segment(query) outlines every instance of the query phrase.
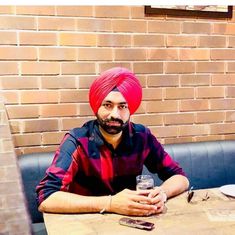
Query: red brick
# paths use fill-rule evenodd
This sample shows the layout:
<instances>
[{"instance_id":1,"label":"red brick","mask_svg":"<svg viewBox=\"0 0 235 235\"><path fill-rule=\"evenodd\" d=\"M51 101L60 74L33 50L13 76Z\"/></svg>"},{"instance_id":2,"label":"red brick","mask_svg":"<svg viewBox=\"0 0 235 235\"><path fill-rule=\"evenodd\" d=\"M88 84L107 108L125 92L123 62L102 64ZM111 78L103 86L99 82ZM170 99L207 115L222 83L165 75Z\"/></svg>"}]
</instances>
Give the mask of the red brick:
<instances>
[{"instance_id":1,"label":"red brick","mask_svg":"<svg viewBox=\"0 0 235 235\"><path fill-rule=\"evenodd\" d=\"M201 111L204 110L209 110L209 101L207 100L181 100L180 103L180 111L184 111L182 112L189 111L197 111L197 112L201 110Z\"/></svg>"},{"instance_id":2,"label":"red brick","mask_svg":"<svg viewBox=\"0 0 235 235\"><path fill-rule=\"evenodd\" d=\"M166 61L171 60L179 60L178 50L174 49L150 49L149 48L148 53L147 59L150 60L168 60Z\"/></svg>"},{"instance_id":3,"label":"red brick","mask_svg":"<svg viewBox=\"0 0 235 235\"><path fill-rule=\"evenodd\" d=\"M19 92L13 91L0 91L0 98L2 95L4 103L7 104L15 104L19 103Z\"/></svg>"},{"instance_id":4,"label":"red brick","mask_svg":"<svg viewBox=\"0 0 235 235\"><path fill-rule=\"evenodd\" d=\"M235 62L227 62L227 72L231 72L229 73L233 72L234 74L235 70Z\"/></svg>"},{"instance_id":5,"label":"red brick","mask_svg":"<svg viewBox=\"0 0 235 235\"><path fill-rule=\"evenodd\" d=\"M223 136L221 135L209 135L207 136L195 136L193 139L193 141L197 142L206 141L211 141L220 140L224 140Z\"/></svg>"},{"instance_id":6,"label":"red brick","mask_svg":"<svg viewBox=\"0 0 235 235\"><path fill-rule=\"evenodd\" d=\"M195 36L175 35L168 35L167 38L167 46L170 47L196 47L197 43L197 38Z\"/></svg>"},{"instance_id":7,"label":"red brick","mask_svg":"<svg viewBox=\"0 0 235 235\"><path fill-rule=\"evenodd\" d=\"M55 15L55 7L53 6L42 6L36 5L38 6L16 6L16 14L19 15L41 15L39 16L44 15L53 15L51 16Z\"/></svg>"},{"instance_id":8,"label":"red brick","mask_svg":"<svg viewBox=\"0 0 235 235\"><path fill-rule=\"evenodd\" d=\"M18 66L17 62L11 62L7 61L9 62L0 62L0 75L17 75L18 73Z\"/></svg>"},{"instance_id":9,"label":"red brick","mask_svg":"<svg viewBox=\"0 0 235 235\"><path fill-rule=\"evenodd\" d=\"M50 45L56 45L57 41L56 37L58 36L54 33L46 32L19 32L19 44L22 45L45 45L43 46Z\"/></svg>"},{"instance_id":10,"label":"red brick","mask_svg":"<svg viewBox=\"0 0 235 235\"><path fill-rule=\"evenodd\" d=\"M131 37L130 35L116 34L98 34L97 37L97 46L108 47L124 47L131 46Z\"/></svg>"},{"instance_id":11,"label":"red brick","mask_svg":"<svg viewBox=\"0 0 235 235\"><path fill-rule=\"evenodd\" d=\"M163 123L163 116L159 114L147 114L142 115L132 115L131 117L131 121L135 123L139 123L144 125L149 126L162 125Z\"/></svg>"},{"instance_id":12,"label":"red brick","mask_svg":"<svg viewBox=\"0 0 235 235\"><path fill-rule=\"evenodd\" d=\"M58 131L59 129L59 125L58 120L54 119L38 119L36 120L24 120L22 123L23 129L22 127L22 131L23 133L32 132L43 132L48 131L46 132L53 131Z\"/></svg>"},{"instance_id":13,"label":"red brick","mask_svg":"<svg viewBox=\"0 0 235 235\"><path fill-rule=\"evenodd\" d=\"M210 58L210 50L206 49L194 49L190 48L192 49L180 49L179 52L179 56L180 60L209 60Z\"/></svg>"},{"instance_id":14,"label":"red brick","mask_svg":"<svg viewBox=\"0 0 235 235\"><path fill-rule=\"evenodd\" d=\"M40 80L40 84L42 89L60 89L58 88L67 89L75 88L78 86L76 85L78 78L77 80L76 76L61 76L57 77L53 76L54 77L45 76L47 77L41 77Z\"/></svg>"},{"instance_id":15,"label":"red brick","mask_svg":"<svg viewBox=\"0 0 235 235\"><path fill-rule=\"evenodd\" d=\"M228 48L230 49L211 49L211 59L214 60L235 60L235 49Z\"/></svg>"},{"instance_id":16,"label":"red brick","mask_svg":"<svg viewBox=\"0 0 235 235\"><path fill-rule=\"evenodd\" d=\"M165 99L188 99L192 98L192 100L195 96L194 93L194 88L166 88L165 91Z\"/></svg>"},{"instance_id":17,"label":"red brick","mask_svg":"<svg viewBox=\"0 0 235 235\"><path fill-rule=\"evenodd\" d=\"M72 90L60 91L60 102L63 103L75 103L84 102L88 102L88 93L89 91L84 89L80 89L78 90Z\"/></svg>"},{"instance_id":18,"label":"red brick","mask_svg":"<svg viewBox=\"0 0 235 235\"><path fill-rule=\"evenodd\" d=\"M130 12L130 8L127 6L95 6L95 17L115 18L129 18Z\"/></svg>"},{"instance_id":19,"label":"red brick","mask_svg":"<svg viewBox=\"0 0 235 235\"><path fill-rule=\"evenodd\" d=\"M171 125L188 124L193 124L194 122L194 114L192 113L176 113L172 114L164 114L164 124L167 125Z\"/></svg>"},{"instance_id":20,"label":"red brick","mask_svg":"<svg viewBox=\"0 0 235 235\"><path fill-rule=\"evenodd\" d=\"M131 9L131 18L135 19L138 18L136 19L140 18L141 19L145 18L144 10L144 6L131 6L130 11Z\"/></svg>"},{"instance_id":21,"label":"red brick","mask_svg":"<svg viewBox=\"0 0 235 235\"><path fill-rule=\"evenodd\" d=\"M235 74L213 74L212 77L212 85L235 85Z\"/></svg>"},{"instance_id":22,"label":"red brick","mask_svg":"<svg viewBox=\"0 0 235 235\"><path fill-rule=\"evenodd\" d=\"M128 69L131 70L131 62L133 61L128 61L130 62L102 62L98 64L98 72L100 73L105 71L114 67L123 67Z\"/></svg>"},{"instance_id":23,"label":"red brick","mask_svg":"<svg viewBox=\"0 0 235 235\"><path fill-rule=\"evenodd\" d=\"M54 17L39 17L38 20L38 29L41 30L59 30L57 31L63 30L67 30L67 31L71 30L75 30L76 28L76 20L72 18Z\"/></svg>"},{"instance_id":24,"label":"red brick","mask_svg":"<svg viewBox=\"0 0 235 235\"><path fill-rule=\"evenodd\" d=\"M59 45L70 46L96 46L96 43L97 37L95 34L81 33L60 33L58 37L59 43Z\"/></svg>"},{"instance_id":25,"label":"red brick","mask_svg":"<svg viewBox=\"0 0 235 235\"><path fill-rule=\"evenodd\" d=\"M112 25L112 21L109 19L101 19L97 18L91 19L83 18L85 19L77 19L76 22L76 31L96 32L110 32L111 30Z\"/></svg>"},{"instance_id":26,"label":"red brick","mask_svg":"<svg viewBox=\"0 0 235 235\"><path fill-rule=\"evenodd\" d=\"M66 63L62 63L61 66L61 73L64 75L71 75L75 74L76 75L83 74L92 75L90 74L95 74L95 63L83 62L78 63L76 62L70 62Z\"/></svg>"},{"instance_id":27,"label":"red brick","mask_svg":"<svg viewBox=\"0 0 235 235\"><path fill-rule=\"evenodd\" d=\"M221 124L211 124L210 127L210 133L213 134L230 134L228 133L234 134L235 130L235 123L225 123Z\"/></svg>"},{"instance_id":28,"label":"red brick","mask_svg":"<svg viewBox=\"0 0 235 235\"><path fill-rule=\"evenodd\" d=\"M160 33L175 34L179 34L180 32L180 22L172 21L159 21L153 20L155 21L149 21L148 24L148 32L153 33Z\"/></svg>"},{"instance_id":29,"label":"red brick","mask_svg":"<svg viewBox=\"0 0 235 235\"><path fill-rule=\"evenodd\" d=\"M84 88L88 88L90 87L92 83L97 77L96 75L89 76L88 74L88 76L84 75L85 76L79 76L78 79L78 87L82 89Z\"/></svg>"},{"instance_id":30,"label":"red brick","mask_svg":"<svg viewBox=\"0 0 235 235\"><path fill-rule=\"evenodd\" d=\"M197 98L221 98L225 97L225 89L222 87L200 87L198 88L197 89Z\"/></svg>"},{"instance_id":31,"label":"red brick","mask_svg":"<svg viewBox=\"0 0 235 235\"><path fill-rule=\"evenodd\" d=\"M210 109L213 110L228 110L235 109L235 99L231 99L233 98L229 99L211 99L210 102Z\"/></svg>"},{"instance_id":32,"label":"red brick","mask_svg":"<svg viewBox=\"0 0 235 235\"><path fill-rule=\"evenodd\" d=\"M147 83L148 87L165 87L178 86L179 84L179 76L177 75L151 75L147 77Z\"/></svg>"},{"instance_id":33,"label":"red brick","mask_svg":"<svg viewBox=\"0 0 235 235\"><path fill-rule=\"evenodd\" d=\"M135 60L136 61L140 60L141 61L146 60L146 51L143 49L136 49L130 48L132 49L126 48L128 49L124 48L126 49L114 49L114 60L119 61L131 61Z\"/></svg>"},{"instance_id":34,"label":"red brick","mask_svg":"<svg viewBox=\"0 0 235 235\"><path fill-rule=\"evenodd\" d=\"M15 10L15 6L9 6L1 5L0 8L0 14L14 14Z\"/></svg>"},{"instance_id":35,"label":"red brick","mask_svg":"<svg viewBox=\"0 0 235 235\"><path fill-rule=\"evenodd\" d=\"M21 151L18 155L30 153L41 152L55 152L59 145L51 145L45 146L45 145L43 146L36 146L38 147L32 146L24 146L20 148L20 152ZM18 150L19 150L19 148L15 149Z\"/></svg>"},{"instance_id":36,"label":"red brick","mask_svg":"<svg viewBox=\"0 0 235 235\"><path fill-rule=\"evenodd\" d=\"M0 14L0 29L4 29L8 30L9 29L13 29L18 30L16 29L23 30L36 30L36 18L34 17L30 17L12 16L1 16Z\"/></svg>"},{"instance_id":37,"label":"red brick","mask_svg":"<svg viewBox=\"0 0 235 235\"><path fill-rule=\"evenodd\" d=\"M165 42L164 37L163 35L144 35L140 34L135 35L135 34L131 37L133 37L133 46L148 47L165 46Z\"/></svg>"},{"instance_id":38,"label":"red brick","mask_svg":"<svg viewBox=\"0 0 235 235\"><path fill-rule=\"evenodd\" d=\"M39 133L31 133L29 134L17 134L13 135L14 142L14 146L16 147L31 146L37 146L41 145L41 134Z\"/></svg>"},{"instance_id":39,"label":"red brick","mask_svg":"<svg viewBox=\"0 0 235 235\"><path fill-rule=\"evenodd\" d=\"M146 100L161 100L163 95L162 93L163 93L161 88L144 88L143 91L143 98L141 99Z\"/></svg>"},{"instance_id":40,"label":"red brick","mask_svg":"<svg viewBox=\"0 0 235 235\"><path fill-rule=\"evenodd\" d=\"M9 120L9 123L11 131L12 134L19 133L21 132L22 128L22 122L19 120L15 120L11 119L13 120Z\"/></svg>"},{"instance_id":41,"label":"red brick","mask_svg":"<svg viewBox=\"0 0 235 235\"><path fill-rule=\"evenodd\" d=\"M60 64L56 62L22 62L21 65L21 71L23 75L56 75L60 73Z\"/></svg>"},{"instance_id":42,"label":"red brick","mask_svg":"<svg viewBox=\"0 0 235 235\"><path fill-rule=\"evenodd\" d=\"M195 34L210 34L212 31L212 27L210 23L191 22L183 22L182 27L182 33Z\"/></svg>"},{"instance_id":43,"label":"red brick","mask_svg":"<svg viewBox=\"0 0 235 235\"><path fill-rule=\"evenodd\" d=\"M94 115L94 114L89 104L79 104L78 107L78 115L81 116L90 116Z\"/></svg>"},{"instance_id":44,"label":"red brick","mask_svg":"<svg viewBox=\"0 0 235 235\"><path fill-rule=\"evenodd\" d=\"M213 34L231 35L235 35L235 26L234 24L226 23L222 24L221 22L220 24L218 23L219 24L214 23L213 27L214 29Z\"/></svg>"},{"instance_id":45,"label":"red brick","mask_svg":"<svg viewBox=\"0 0 235 235\"><path fill-rule=\"evenodd\" d=\"M78 51L78 60L81 61L86 60L95 61L106 60L111 61L113 60L112 51L111 49L101 48L79 48Z\"/></svg>"},{"instance_id":46,"label":"red brick","mask_svg":"<svg viewBox=\"0 0 235 235\"><path fill-rule=\"evenodd\" d=\"M143 33L147 33L147 22L143 20L131 20L131 22L128 18L128 20L113 20L112 23L112 28L113 32L124 32Z\"/></svg>"},{"instance_id":47,"label":"red brick","mask_svg":"<svg viewBox=\"0 0 235 235\"><path fill-rule=\"evenodd\" d=\"M178 102L174 100L166 101L148 101L146 105L146 112L153 113L171 112L175 112L178 111Z\"/></svg>"},{"instance_id":48,"label":"red brick","mask_svg":"<svg viewBox=\"0 0 235 235\"><path fill-rule=\"evenodd\" d=\"M167 74L172 73L194 73L195 71L195 63L193 62L166 62L165 65L165 71Z\"/></svg>"},{"instance_id":49,"label":"red brick","mask_svg":"<svg viewBox=\"0 0 235 235\"><path fill-rule=\"evenodd\" d=\"M6 108L9 119L27 118L38 118L39 116L39 107L34 105L8 105Z\"/></svg>"},{"instance_id":50,"label":"red brick","mask_svg":"<svg viewBox=\"0 0 235 235\"><path fill-rule=\"evenodd\" d=\"M66 132L56 132L50 133L44 132L42 135L42 144L45 145L56 144L58 145L62 140L62 139Z\"/></svg>"},{"instance_id":51,"label":"red brick","mask_svg":"<svg viewBox=\"0 0 235 235\"><path fill-rule=\"evenodd\" d=\"M199 47L216 48L220 47L222 48L226 47L226 37L222 36L218 36L212 35L214 36L201 36L199 37L199 41L198 45Z\"/></svg>"},{"instance_id":52,"label":"red brick","mask_svg":"<svg viewBox=\"0 0 235 235\"><path fill-rule=\"evenodd\" d=\"M58 91L39 91L33 90L35 91L21 91L20 94L20 99L22 104L26 104L27 103L31 104L33 103L37 104L44 103L57 103L59 100L59 95Z\"/></svg>"},{"instance_id":53,"label":"red brick","mask_svg":"<svg viewBox=\"0 0 235 235\"><path fill-rule=\"evenodd\" d=\"M224 122L225 118L225 113L223 112L213 112L209 111L211 112L197 112L196 115L196 123L209 123L220 122Z\"/></svg>"},{"instance_id":54,"label":"red brick","mask_svg":"<svg viewBox=\"0 0 235 235\"><path fill-rule=\"evenodd\" d=\"M226 119L225 117L226 122L234 122L235 120L235 111L228 111L224 114L226 114Z\"/></svg>"},{"instance_id":55,"label":"red brick","mask_svg":"<svg viewBox=\"0 0 235 235\"><path fill-rule=\"evenodd\" d=\"M10 46L12 47L4 47L0 48L0 60L35 60L37 59L37 55L36 48L30 47L14 47Z\"/></svg>"},{"instance_id":56,"label":"red brick","mask_svg":"<svg viewBox=\"0 0 235 235\"><path fill-rule=\"evenodd\" d=\"M197 62L196 65L196 72L199 73L221 73L225 71L225 63L223 62Z\"/></svg>"},{"instance_id":57,"label":"red brick","mask_svg":"<svg viewBox=\"0 0 235 235\"><path fill-rule=\"evenodd\" d=\"M193 137L188 136L186 137L181 137L177 136L177 138L173 137L174 138L164 138L164 143L167 144L176 143L180 143L193 142Z\"/></svg>"},{"instance_id":58,"label":"red brick","mask_svg":"<svg viewBox=\"0 0 235 235\"><path fill-rule=\"evenodd\" d=\"M158 138L174 137L178 136L178 127L174 126L166 126L162 127L151 127L151 132Z\"/></svg>"},{"instance_id":59,"label":"red brick","mask_svg":"<svg viewBox=\"0 0 235 235\"><path fill-rule=\"evenodd\" d=\"M235 98L235 87L228 87L227 90L227 96L225 97L230 97Z\"/></svg>"},{"instance_id":60,"label":"red brick","mask_svg":"<svg viewBox=\"0 0 235 235\"><path fill-rule=\"evenodd\" d=\"M77 56L77 52L76 48L56 48L45 47L43 48L39 48L39 60L44 61L64 61L68 60L70 61L72 60L76 60Z\"/></svg>"},{"instance_id":61,"label":"red brick","mask_svg":"<svg viewBox=\"0 0 235 235\"><path fill-rule=\"evenodd\" d=\"M56 6L56 11L58 16L77 16L81 17L88 16L93 16L93 6L72 6L58 5L60 6Z\"/></svg>"},{"instance_id":62,"label":"red brick","mask_svg":"<svg viewBox=\"0 0 235 235\"><path fill-rule=\"evenodd\" d=\"M229 43L228 47L235 47L235 37L234 36L230 36L232 37L229 37L229 40L228 45Z\"/></svg>"},{"instance_id":63,"label":"red brick","mask_svg":"<svg viewBox=\"0 0 235 235\"><path fill-rule=\"evenodd\" d=\"M180 84L183 86L196 86L194 87L203 86L209 86L210 84L210 76L208 75L196 75L186 74L182 74L180 77Z\"/></svg>"},{"instance_id":64,"label":"red brick","mask_svg":"<svg viewBox=\"0 0 235 235\"><path fill-rule=\"evenodd\" d=\"M29 77L17 76L13 77L5 76L4 77L0 77L0 89L9 90L26 89L35 89L39 88L38 79L37 77Z\"/></svg>"},{"instance_id":65,"label":"red brick","mask_svg":"<svg viewBox=\"0 0 235 235\"><path fill-rule=\"evenodd\" d=\"M204 135L208 135L210 130L208 125L203 125L197 124L199 125L185 125L187 126L180 125L179 128L179 136L191 136Z\"/></svg>"},{"instance_id":66,"label":"red brick","mask_svg":"<svg viewBox=\"0 0 235 235\"><path fill-rule=\"evenodd\" d=\"M16 45L17 43L17 36L16 32L11 32L4 31L0 32L0 45Z\"/></svg>"},{"instance_id":67,"label":"red brick","mask_svg":"<svg viewBox=\"0 0 235 235\"><path fill-rule=\"evenodd\" d=\"M40 107L40 116L44 118L45 117L61 117L76 116L77 114L77 104L45 104Z\"/></svg>"},{"instance_id":68,"label":"red brick","mask_svg":"<svg viewBox=\"0 0 235 235\"><path fill-rule=\"evenodd\" d=\"M69 130L73 128L80 127L86 122L92 119L94 119L94 117L90 118L92 117L72 117L74 118L69 117L67 118L63 118L62 121L62 130Z\"/></svg>"},{"instance_id":69,"label":"red brick","mask_svg":"<svg viewBox=\"0 0 235 235\"><path fill-rule=\"evenodd\" d=\"M133 67L133 72L139 74L143 74L148 73L146 74L162 73L163 71L163 62L134 62Z\"/></svg>"}]
</instances>

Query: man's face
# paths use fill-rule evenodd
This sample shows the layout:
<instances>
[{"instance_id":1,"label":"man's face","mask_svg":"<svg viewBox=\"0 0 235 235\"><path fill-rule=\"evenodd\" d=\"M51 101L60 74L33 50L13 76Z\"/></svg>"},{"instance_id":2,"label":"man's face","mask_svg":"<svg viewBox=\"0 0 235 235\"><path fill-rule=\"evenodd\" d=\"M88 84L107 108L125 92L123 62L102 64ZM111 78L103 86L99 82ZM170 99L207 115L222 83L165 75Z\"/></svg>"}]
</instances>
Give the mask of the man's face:
<instances>
[{"instance_id":1,"label":"man's face","mask_svg":"<svg viewBox=\"0 0 235 235\"><path fill-rule=\"evenodd\" d=\"M111 91L104 99L97 113L97 119L99 124L103 130L109 134L117 134L121 132L126 126L129 120L130 116L128 105L125 99L122 94L118 91Z\"/></svg>"}]
</instances>

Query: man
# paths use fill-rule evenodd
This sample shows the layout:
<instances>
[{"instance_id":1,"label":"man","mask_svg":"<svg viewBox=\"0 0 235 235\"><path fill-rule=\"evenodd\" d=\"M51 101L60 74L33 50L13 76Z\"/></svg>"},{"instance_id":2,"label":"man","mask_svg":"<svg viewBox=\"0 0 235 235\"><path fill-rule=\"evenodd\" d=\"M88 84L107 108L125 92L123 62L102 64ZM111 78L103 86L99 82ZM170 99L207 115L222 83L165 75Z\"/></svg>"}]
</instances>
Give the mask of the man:
<instances>
[{"instance_id":1,"label":"man","mask_svg":"<svg viewBox=\"0 0 235 235\"><path fill-rule=\"evenodd\" d=\"M55 154L52 164L48 169L44 178L37 187L39 210L43 212L66 213L110 212L127 215L144 216L162 212L167 198L177 195L184 191L188 188L189 183L182 169L171 158L164 150L161 145L151 133L150 130L142 125L130 122L130 115L136 111L140 104L142 97L142 89L138 80L134 74L125 68L113 68L101 74L93 83L90 88L89 99L91 107L97 119L87 122L80 128L76 128L66 134ZM157 173L164 182L160 187L156 187L151 190L146 190L136 191L136 176L141 174L144 163L151 172Z\"/></svg>"}]
</instances>

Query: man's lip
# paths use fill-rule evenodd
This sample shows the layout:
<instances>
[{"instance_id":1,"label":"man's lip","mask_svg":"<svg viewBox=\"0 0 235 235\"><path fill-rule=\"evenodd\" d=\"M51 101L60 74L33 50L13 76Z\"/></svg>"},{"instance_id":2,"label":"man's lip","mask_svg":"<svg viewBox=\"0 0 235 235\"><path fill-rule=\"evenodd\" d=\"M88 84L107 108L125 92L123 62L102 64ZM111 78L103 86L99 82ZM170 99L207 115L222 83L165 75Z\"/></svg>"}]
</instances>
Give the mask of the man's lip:
<instances>
[{"instance_id":1,"label":"man's lip","mask_svg":"<svg viewBox=\"0 0 235 235\"><path fill-rule=\"evenodd\" d=\"M118 122L114 121L111 121L107 122L107 125L110 126L118 126L122 125Z\"/></svg>"}]
</instances>

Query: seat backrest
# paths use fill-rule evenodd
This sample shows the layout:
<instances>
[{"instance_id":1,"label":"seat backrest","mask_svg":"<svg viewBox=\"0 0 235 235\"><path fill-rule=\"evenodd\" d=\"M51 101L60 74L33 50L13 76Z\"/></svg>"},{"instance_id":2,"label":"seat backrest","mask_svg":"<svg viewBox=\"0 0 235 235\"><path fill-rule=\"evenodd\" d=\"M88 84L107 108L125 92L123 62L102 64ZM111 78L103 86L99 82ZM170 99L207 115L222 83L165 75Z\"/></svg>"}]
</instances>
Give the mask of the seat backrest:
<instances>
[{"instance_id":1,"label":"seat backrest","mask_svg":"<svg viewBox=\"0 0 235 235\"><path fill-rule=\"evenodd\" d=\"M227 184L235 184L235 140L229 140L227 141L219 141L197 142L190 143L172 144L168 144L164 145L164 149L169 153L175 161L179 163L184 170L189 179L191 185L196 189L209 188L218 187ZM156 175L154 175L157 186L161 182ZM144 171L146 173L149 171L145 168Z\"/></svg>"},{"instance_id":2,"label":"seat backrest","mask_svg":"<svg viewBox=\"0 0 235 235\"><path fill-rule=\"evenodd\" d=\"M36 194L35 189L38 184L40 181L45 175L46 170L49 166L53 160L54 152L46 152L44 153L34 153L26 154L19 156L19 161L18 159L19 166L21 173L23 186L27 204L28 210L31 217L32 223L36 223L43 222L43 218L42 213L38 211L37 207L36 198Z\"/></svg>"}]
</instances>

